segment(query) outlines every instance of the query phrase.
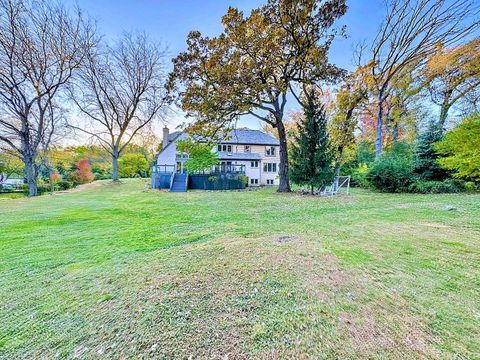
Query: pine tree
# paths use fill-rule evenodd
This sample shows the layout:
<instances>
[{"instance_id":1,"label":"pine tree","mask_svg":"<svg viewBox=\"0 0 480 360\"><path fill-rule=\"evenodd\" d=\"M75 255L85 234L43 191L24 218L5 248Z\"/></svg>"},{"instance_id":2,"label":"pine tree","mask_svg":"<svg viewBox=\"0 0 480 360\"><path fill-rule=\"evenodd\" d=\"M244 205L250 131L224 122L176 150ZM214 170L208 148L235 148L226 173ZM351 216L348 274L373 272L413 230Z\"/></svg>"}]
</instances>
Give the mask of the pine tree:
<instances>
[{"instance_id":1,"label":"pine tree","mask_svg":"<svg viewBox=\"0 0 480 360\"><path fill-rule=\"evenodd\" d=\"M332 183L334 175L333 160L334 162L334 155L327 130L327 122L325 113L323 108L316 103L312 96L310 96L304 109L304 116L299 125L291 153L292 158L290 168L291 177L294 182L300 185L309 185L312 195L315 187L322 188Z\"/></svg>"},{"instance_id":2,"label":"pine tree","mask_svg":"<svg viewBox=\"0 0 480 360\"><path fill-rule=\"evenodd\" d=\"M426 180L443 180L448 177L448 172L441 168L438 164L439 156L435 150L433 145L441 140L442 140L442 131L440 127L433 122L431 122L425 132L418 137L415 152L414 173Z\"/></svg>"}]
</instances>

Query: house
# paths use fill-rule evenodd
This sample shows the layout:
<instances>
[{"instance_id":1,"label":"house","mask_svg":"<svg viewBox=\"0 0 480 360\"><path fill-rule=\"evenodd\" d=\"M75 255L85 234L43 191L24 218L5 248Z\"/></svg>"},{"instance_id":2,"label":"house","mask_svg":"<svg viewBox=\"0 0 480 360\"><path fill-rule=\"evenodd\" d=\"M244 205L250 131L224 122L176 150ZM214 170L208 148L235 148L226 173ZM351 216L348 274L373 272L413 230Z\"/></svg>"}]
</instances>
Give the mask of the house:
<instances>
[{"instance_id":1,"label":"house","mask_svg":"<svg viewBox=\"0 0 480 360\"><path fill-rule=\"evenodd\" d=\"M279 141L272 136L261 131L243 128L230 131L224 135L212 151L215 151L219 159L219 164L210 171L209 175L239 174L248 178L248 186L278 185L279 181L278 176L280 158L279 153ZM184 164L188 159L188 155L177 151L177 142L186 138L190 135L180 131L170 133L166 126L163 130L163 148L157 157L152 186L156 188L172 188L177 178L182 180L182 189L188 187L188 178ZM167 184L170 179L170 185Z\"/></svg>"},{"instance_id":2,"label":"house","mask_svg":"<svg viewBox=\"0 0 480 360\"><path fill-rule=\"evenodd\" d=\"M21 175L17 174L11 174L9 175L0 173L0 189L17 189L21 187L24 183L24 179Z\"/></svg>"}]
</instances>

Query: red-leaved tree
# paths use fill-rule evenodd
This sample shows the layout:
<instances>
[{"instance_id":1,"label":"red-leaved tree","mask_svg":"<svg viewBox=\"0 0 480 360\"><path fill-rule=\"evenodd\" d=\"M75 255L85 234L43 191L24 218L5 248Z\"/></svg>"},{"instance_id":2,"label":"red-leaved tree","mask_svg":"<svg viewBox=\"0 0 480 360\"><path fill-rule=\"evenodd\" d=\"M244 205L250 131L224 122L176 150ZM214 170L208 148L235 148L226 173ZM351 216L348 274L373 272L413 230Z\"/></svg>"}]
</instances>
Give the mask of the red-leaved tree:
<instances>
[{"instance_id":1,"label":"red-leaved tree","mask_svg":"<svg viewBox=\"0 0 480 360\"><path fill-rule=\"evenodd\" d=\"M92 182L94 180L95 176L92 172L90 163L88 159L82 159L78 161L77 166L77 170L72 173L71 175L72 179L75 184L83 184Z\"/></svg>"}]
</instances>

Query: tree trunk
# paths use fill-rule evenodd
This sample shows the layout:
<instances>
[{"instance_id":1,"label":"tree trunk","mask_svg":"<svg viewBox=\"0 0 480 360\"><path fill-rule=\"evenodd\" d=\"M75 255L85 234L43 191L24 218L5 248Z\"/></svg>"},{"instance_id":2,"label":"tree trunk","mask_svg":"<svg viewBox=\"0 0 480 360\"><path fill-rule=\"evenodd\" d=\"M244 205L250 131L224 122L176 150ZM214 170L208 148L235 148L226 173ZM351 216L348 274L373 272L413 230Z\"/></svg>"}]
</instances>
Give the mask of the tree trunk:
<instances>
[{"instance_id":1,"label":"tree trunk","mask_svg":"<svg viewBox=\"0 0 480 360\"><path fill-rule=\"evenodd\" d=\"M392 136L394 142L396 143L398 141L399 133L399 127L397 122L396 121L393 127Z\"/></svg>"},{"instance_id":2,"label":"tree trunk","mask_svg":"<svg viewBox=\"0 0 480 360\"><path fill-rule=\"evenodd\" d=\"M118 150L114 150L112 156L112 180L114 181L118 181L118 163L119 155Z\"/></svg>"},{"instance_id":3,"label":"tree trunk","mask_svg":"<svg viewBox=\"0 0 480 360\"><path fill-rule=\"evenodd\" d=\"M343 156L343 146L342 146L337 149L338 153L335 164L335 173L334 186L334 190L337 190L338 188L338 178L340 175L341 167L341 163Z\"/></svg>"},{"instance_id":4,"label":"tree trunk","mask_svg":"<svg viewBox=\"0 0 480 360\"><path fill-rule=\"evenodd\" d=\"M288 153L287 138L285 128L283 123L281 119L277 119L277 129L279 137L280 147L280 152L279 175L279 185L278 192L290 192L291 190L289 181L288 166Z\"/></svg>"},{"instance_id":5,"label":"tree trunk","mask_svg":"<svg viewBox=\"0 0 480 360\"><path fill-rule=\"evenodd\" d=\"M451 105L449 103L450 95L446 95L446 96L441 106L440 112L439 121L438 127L440 131L444 132L444 129L445 125L448 115L449 110Z\"/></svg>"},{"instance_id":6,"label":"tree trunk","mask_svg":"<svg viewBox=\"0 0 480 360\"><path fill-rule=\"evenodd\" d=\"M38 196L37 195L37 172L35 162L35 157L27 154L23 156L23 160L25 165L25 171L28 187L28 197Z\"/></svg>"},{"instance_id":7,"label":"tree trunk","mask_svg":"<svg viewBox=\"0 0 480 360\"><path fill-rule=\"evenodd\" d=\"M383 139L383 95L381 94L379 95L378 110L378 114L376 128L375 152L376 158L377 158L382 154Z\"/></svg>"},{"instance_id":8,"label":"tree trunk","mask_svg":"<svg viewBox=\"0 0 480 360\"><path fill-rule=\"evenodd\" d=\"M311 195L315 194L314 193L314 185L311 185Z\"/></svg>"}]
</instances>

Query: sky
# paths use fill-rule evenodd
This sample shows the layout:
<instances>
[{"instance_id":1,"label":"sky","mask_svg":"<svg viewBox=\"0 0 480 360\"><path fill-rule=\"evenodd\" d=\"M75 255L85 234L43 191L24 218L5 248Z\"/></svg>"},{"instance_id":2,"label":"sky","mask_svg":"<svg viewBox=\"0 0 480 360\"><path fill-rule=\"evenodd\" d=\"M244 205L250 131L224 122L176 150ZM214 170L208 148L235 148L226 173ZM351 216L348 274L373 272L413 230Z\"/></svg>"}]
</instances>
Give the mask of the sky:
<instances>
[{"instance_id":1,"label":"sky","mask_svg":"<svg viewBox=\"0 0 480 360\"><path fill-rule=\"evenodd\" d=\"M216 36L223 30L220 20L230 6L236 7L248 13L254 8L261 6L267 0L95 0L64 0L68 3L77 4L92 17L97 20L99 29L106 39L114 39L122 35L126 31L145 31L153 41L160 42L168 46L168 53L167 66L171 65L170 59L186 49L185 41L188 33L193 30L199 30L203 35ZM356 43L366 40L371 40L382 20L385 10L383 0L346 0L349 7L346 15L337 22L338 26L347 25L348 39L336 39L330 53L330 62L347 69L352 69L352 60L353 48ZM172 128L186 120L179 111L174 111L166 119L168 126ZM252 117L243 117L238 125L253 128L260 128L260 122ZM288 99L287 110L299 108L292 97ZM157 124L156 129L157 135L163 124Z\"/></svg>"}]
</instances>

